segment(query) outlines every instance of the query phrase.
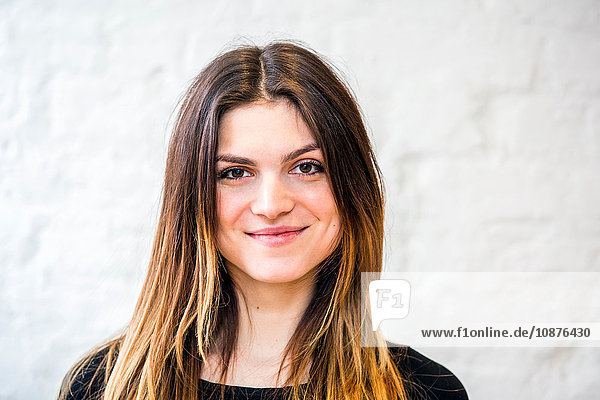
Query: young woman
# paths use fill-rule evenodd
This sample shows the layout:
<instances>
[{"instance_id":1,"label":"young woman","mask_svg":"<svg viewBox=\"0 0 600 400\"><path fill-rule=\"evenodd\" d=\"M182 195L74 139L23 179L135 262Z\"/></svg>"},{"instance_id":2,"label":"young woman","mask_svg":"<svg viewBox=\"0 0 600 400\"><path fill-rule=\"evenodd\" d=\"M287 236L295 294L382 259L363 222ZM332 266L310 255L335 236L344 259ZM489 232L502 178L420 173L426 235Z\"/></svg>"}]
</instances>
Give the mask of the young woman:
<instances>
[{"instance_id":1,"label":"young woman","mask_svg":"<svg viewBox=\"0 0 600 400\"><path fill-rule=\"evenodd\" d=\"M74 366L63 382L60 399L215 399L219 398L330 399L467 399L463 386L447 369L409 348L388 348L383 338L376 336L379 347L361 347L360 272L382 270L384 195L380 172L356 102L332 68L311 50L289 42L275 42L263 47L245 46L225 53L213 60L196 78L183 101L169 146L161 213L147 276L133 316L124 334L96 349Z\"/></svg>"}]
</instances>

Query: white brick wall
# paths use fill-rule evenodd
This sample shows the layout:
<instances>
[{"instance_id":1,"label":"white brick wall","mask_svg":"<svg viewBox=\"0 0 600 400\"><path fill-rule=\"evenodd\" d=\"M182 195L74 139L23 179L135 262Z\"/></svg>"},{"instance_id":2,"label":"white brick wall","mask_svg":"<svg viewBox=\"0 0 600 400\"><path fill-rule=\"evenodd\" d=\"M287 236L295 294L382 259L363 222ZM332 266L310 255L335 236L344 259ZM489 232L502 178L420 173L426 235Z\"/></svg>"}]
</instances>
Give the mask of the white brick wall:
<instances>
[{"instance_id":1,"label":"white brick wall","mask_svg":"<svg viewBox=\"0 0 600 400\"><path fill-rule=\"evenodd\" d=\"M271 38L296 38L306 42L338 64L355 90L367 118L386 179L389 201L387 258L391 268L415 270L526 270L595 271L600 270L600 4L597 0L528 1L325 1L305 3L274 1L56 1L0 0L0 335L0 399L52 399L66 370L84 351L124 326L130 315L144 274L157 217L170 116L186 85L202 66L236 37L248 37L260 44ZM473 398L594 398L600 390L600 349L563 348L421 349L457 373Z\"/></svg>"}]
</instances>

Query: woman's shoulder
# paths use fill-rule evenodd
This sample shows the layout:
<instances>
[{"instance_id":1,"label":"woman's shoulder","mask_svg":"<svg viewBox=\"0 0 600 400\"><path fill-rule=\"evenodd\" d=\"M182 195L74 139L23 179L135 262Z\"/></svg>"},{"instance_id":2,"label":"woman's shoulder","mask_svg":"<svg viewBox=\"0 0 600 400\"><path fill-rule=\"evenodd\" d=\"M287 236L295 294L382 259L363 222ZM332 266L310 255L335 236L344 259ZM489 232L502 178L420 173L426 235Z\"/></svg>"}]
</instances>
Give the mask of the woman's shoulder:
<instances>
[{"instance_id":1,"label":"woman's shoulder","mask_svg":"<svg viewBox=\"0 0 600 400\"><path fill-rule=\"evenodd\" d=\"M401 373L404 373L406 378L409 382L407 389L410 398L440 400L468 400L467 392L461 382L450 370L410 347L406 346L399 346L388 342L388 347L393 358L396 362Z\"/></svg>"},{"instance_id":2,"label":"woman's shoulder","mask_svg":"<svg viewBox=\"0 0 600 400\"><path fill-rule=\"evenodd\" d=\"M59 393L58 400L92 400L101 399L104 391L107 366L113 364L116 357L116 346L113 341L93 350L76 363L69 371L63 379Z\"/></svg>"},{"instance_id":3,"label":"woman's shoulder","mask_svg":"<svg viewBox=\"0 0 600 400\"><path fill-rule=\"evenodd\" d=\"M390 354L407 381L407 393L411 399L436 400L468 400L467 392L461 382L450 370L410 347L396 345L388 342L388 347ZM58 398L60 400L98 400L102 398L106 382L106 374L107 366L113 365L116 358L116 344L112 342L94 350L84 357L72 367L63 380Z\"/></svg>"}]
</instances>

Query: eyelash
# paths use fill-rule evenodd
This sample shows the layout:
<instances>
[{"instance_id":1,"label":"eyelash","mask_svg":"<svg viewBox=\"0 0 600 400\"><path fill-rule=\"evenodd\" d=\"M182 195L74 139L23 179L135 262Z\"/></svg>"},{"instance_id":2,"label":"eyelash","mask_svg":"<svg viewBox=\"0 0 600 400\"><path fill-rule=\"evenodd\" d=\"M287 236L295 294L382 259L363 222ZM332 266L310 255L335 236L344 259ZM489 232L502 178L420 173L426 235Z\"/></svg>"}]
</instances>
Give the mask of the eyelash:
<instances>
[{"instance_id":1,"label":"eyelash","mask_svg":"<svg viewBox=\"0 0 600 400\"><path fill-rule=\"evenodd\" d=\"M295 169L299 166L309 164L315 167L316 171L308 173L303 173L297 174L303 176L311 176L317 173L324 171L324 167L319 163L315 161L304 161L296 165L293 169ZM217 176L218 179L236 180L240 179L245 178L244 176L240 177L227 177L228 173L235 170L240 170L245 171L245 169L240 167L231 167L220 172Z\"/></svg>"}]
</instances>

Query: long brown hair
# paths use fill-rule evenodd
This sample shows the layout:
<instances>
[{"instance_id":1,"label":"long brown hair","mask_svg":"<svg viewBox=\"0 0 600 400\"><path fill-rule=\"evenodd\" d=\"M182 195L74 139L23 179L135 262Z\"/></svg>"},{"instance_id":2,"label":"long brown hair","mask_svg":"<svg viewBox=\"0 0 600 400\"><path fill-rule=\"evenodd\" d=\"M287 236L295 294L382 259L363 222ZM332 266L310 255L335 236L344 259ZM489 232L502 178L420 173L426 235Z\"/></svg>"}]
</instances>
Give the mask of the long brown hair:
<instances>
[{"instance_id":1,"label":"long brown hair","mask_svg":"<svg viewBox=\"0 0 600 400\"><path fill-rule=\"evenodd\" d=\"M340 239L336 248L316 269L316 290L285 350L284 358L289 357L291 370L285 384L292 387L289 398L364 399L406 399L402 377L385 347L361 347L360 272L381 271L384 230L384 185L361 114L352 93L324 59L303 45L279 41L263 46L242 46L224 53L212 61L193 81L181 105L169 146L161 212L147 275L131 321L124 334L106 346L118 357L106 363L104 399L197 399L201 369L209 354L218 354L222 360L221 378L224 383L237 338L238 302L232 283L216 244L216 188L215 161L220 119L227 111L244 104L285 99L296 107L313 133L322 152L341 221ZM309 367L307 393L299 390L302 374ZM386 345L382 338L377 336L378 343Z\"/></svg>"}]
</instances>

